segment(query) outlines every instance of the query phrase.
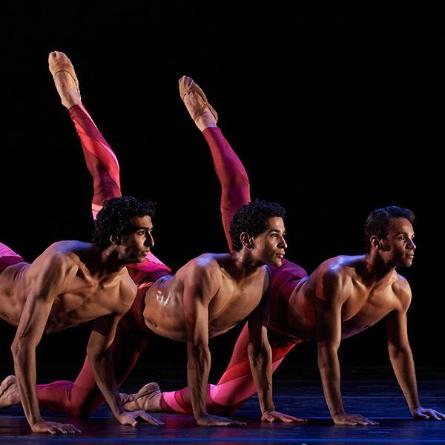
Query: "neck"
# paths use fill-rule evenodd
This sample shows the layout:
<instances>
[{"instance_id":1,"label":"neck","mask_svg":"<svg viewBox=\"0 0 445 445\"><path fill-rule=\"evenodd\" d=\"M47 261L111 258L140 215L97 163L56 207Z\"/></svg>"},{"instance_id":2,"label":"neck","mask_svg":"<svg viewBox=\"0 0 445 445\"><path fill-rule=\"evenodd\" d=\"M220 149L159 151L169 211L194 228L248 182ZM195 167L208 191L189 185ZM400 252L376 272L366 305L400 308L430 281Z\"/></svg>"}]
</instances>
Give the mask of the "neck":
<instances>
[{"instance_id":1,"label":"neck","mask_svg":"<svg viewBox=\"0 0 445 445\"><path fill-rule=\"evenodd\" d=\"M85 258L85 262L88 268L92 274L97 275L105 275L111 273L117 272L123 268L124 264L119 260L118 255L116 251L112 245L104 249L100 249L96 246L93 246L87 257Z\"/></svg>"},{"instance_id":2,"label":"neck","mask_svg":"<svg viewBox=\"0 0 445 445\"><path fill-rule=\"evenodd\" d=\"M232 252L230 257L231 261L231 274L236 275L241 278L252 274L259 270L265 263L253 259L249 251L240 250L242 251L238 251Z\"/></svg>"},{"instance_id":3,"label":"neck","mask_svg":"<svg viewBox=\"0 0 445 445\"><path fill-rule=\"evenodd\" d=\"M373 281L375 282L383 280L386 278L391 276L395 270L395 266L391 264L386 263L376 252L371 252L365 255L364 266L363 274L366 281Z\"/></svg>"}]
</instances>

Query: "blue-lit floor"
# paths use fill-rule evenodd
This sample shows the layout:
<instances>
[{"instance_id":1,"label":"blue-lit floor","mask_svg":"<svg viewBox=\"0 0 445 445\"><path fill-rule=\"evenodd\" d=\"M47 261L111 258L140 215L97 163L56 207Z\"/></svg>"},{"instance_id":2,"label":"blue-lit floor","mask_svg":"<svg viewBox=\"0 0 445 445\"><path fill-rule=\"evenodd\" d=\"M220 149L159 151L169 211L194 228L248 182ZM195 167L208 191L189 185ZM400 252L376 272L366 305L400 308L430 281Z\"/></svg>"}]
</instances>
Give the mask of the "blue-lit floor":
<instances>
[{"instance_id":1,"label":"blue-lit floor","mask_svg":"<svg viewBox=\"0 0 445 445\"><path fill-rule=\"evenodd\" d=\"M0 412L0 443L11 444L54 444L58 443L102 444L183 443L257 443L266 444L281 443L304 444L413 444L445 443L445 421L415 421L410 418L403 398L395 382L387 380L371 381L359 380L347 382L343 386L344 401L348 412L361 414L378 421L380 425L369 427L356 427L334 426L330 421L318 381L295 381L287 380L274 382L277 388L275 398L276 408L309 420L309 424L302 426L278 424L265 424L258 421L258 410L256 398L251 400L238 410L235 417L247 421L247 427L198 428L191 417L183 415L155 414L165 422L165 427L152 427L144 425L134 428L121 426L116 423L106 408L102 408L89 420L69 420L82 430L82 434L74 436L47 436L30 434L26 421L19 408L10 408ZM419 387L423 406L432 407L440 411L445 412L445 380L420 380ZM51 417L48 412L44 414L48 420L62 421L60 417Z\"/></svg>"}]
</instances>

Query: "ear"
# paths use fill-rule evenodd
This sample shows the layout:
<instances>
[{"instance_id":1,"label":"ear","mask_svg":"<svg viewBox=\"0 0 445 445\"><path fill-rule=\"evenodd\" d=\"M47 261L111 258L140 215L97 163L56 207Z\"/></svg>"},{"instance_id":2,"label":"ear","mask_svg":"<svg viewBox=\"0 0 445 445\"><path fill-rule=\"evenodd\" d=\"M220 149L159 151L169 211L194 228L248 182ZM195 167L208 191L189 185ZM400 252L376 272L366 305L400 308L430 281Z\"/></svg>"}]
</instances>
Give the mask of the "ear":
<instances>
[{"instance_id":1,"label":"ear","mask_svg":"<svg viewBox=\"0 0 445 445\"><path fill-rule=\"evenodd\" d=\"M109 239L111 244L115 245L119 245L121 241L120 236L116 235L110 235L110 237Z\"/></svg>"},{"instance_id":2,"label":"ear","mask_svg":"<svg viewBox=\"0 0 445 445\"><path fill-rule=\"evenodd\" d=\"M370 237L370 241L371 247L375 248L379 248L378 249L382 247L382 241L377 235L373 235Z\"/></svg>"},{"instance_id":3,"label":"ear","mask_svg":"<svg viewBox=\"0 0 445 445\"><path fill-rule=\"evenodd\" d=\"M249 235L247 232L242 232L240 236L240 240L243 247L245 247L249 249L252 249L254 246L254 238L250 236Z\"/></svg>"}]
</instances>

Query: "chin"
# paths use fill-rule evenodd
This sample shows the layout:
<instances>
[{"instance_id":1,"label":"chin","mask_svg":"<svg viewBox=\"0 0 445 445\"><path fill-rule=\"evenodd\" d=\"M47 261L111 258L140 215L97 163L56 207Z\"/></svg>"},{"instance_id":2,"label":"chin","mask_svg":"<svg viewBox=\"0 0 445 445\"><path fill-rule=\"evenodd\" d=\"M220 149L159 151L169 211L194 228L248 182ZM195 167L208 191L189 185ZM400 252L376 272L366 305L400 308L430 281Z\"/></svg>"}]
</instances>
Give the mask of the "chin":
<instances>
[{"instance_id":1,"label":"chin","mask_svg":"<svg viewBox=\"0 0 445 445\"><path fill-rule=\"evenodd\" d=\"M400 266L403 267L411 267L413 263L413 259L404 259L404 260L400 262Z\"/></svg>"},{"instance_id":2,"label":"chin","mask_svg":"<svg viewBox=\"0 0 445 445\"><path fill-rule=\"evenodd\" d=\"M283 262L283 260L278 258L274 258L270 263L272 265L276 267L278 267L282 266Z\"/></svg>"}]
</instances>

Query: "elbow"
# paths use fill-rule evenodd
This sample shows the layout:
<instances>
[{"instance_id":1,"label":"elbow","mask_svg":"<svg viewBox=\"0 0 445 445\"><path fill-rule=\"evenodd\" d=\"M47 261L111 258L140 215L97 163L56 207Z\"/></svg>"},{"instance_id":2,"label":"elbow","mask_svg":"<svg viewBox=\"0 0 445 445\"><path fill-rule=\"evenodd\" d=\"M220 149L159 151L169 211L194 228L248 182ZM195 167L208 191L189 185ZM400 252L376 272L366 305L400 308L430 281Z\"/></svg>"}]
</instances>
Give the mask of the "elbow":
<instances>
[{"instance_id":1,"label":"elbow","mask_svg":"<svg viewBox=\"0 0 445 445\"><path fill-rule=\"evenodd\" d=\"M411 354L411 350L409 346L396 345L391 343L388 343L388 354L390 359L392 360L396 360L401 357L404 356Z\"/></svg>"},{"instance_id":2,"label":"elbow","mask_svg":"<svg viewBox=\"0 0 445 445\"><path fill-rule=\"evenodd\" d=\"M207 365L211 362L211 355L210 350L207 344L203 343L196 343L198 344L188 343L188 361L189 365L192 363L199 363Z\"/></svg>"},{"instance_id":3,"label":"elbow","mask_svg":"<svg viewBox=\"0 0 445 445\"><path fill-rule=\"evenodd\" d=\"M339 345L331 343L319 342L318 345L318 367L323 368L331 366L333 358L337 357L338 353Z\"/></svg>"},{"instance_id":4,"label":"elbow","mask_svg":"<svg viewBox=\"0 0 445 445\"><path fill-rule=\"evenodd\" d=\"M188 347L189 353L195 356L203 356L210 354L210 350L208 344L207 344L203 342L194 343L190 342Z\"/></svg>"},{"instance_id":5,"label":"elbow","mask_svg":"<svg viewBox=\"0 0 445 445\"><path fill-rule=\"evenodd\" d=\"M91 346L87 346L86 351L89 361L93 363L93 362L96 363L101 360L109 356L110 355L110 351L106 350L99 350L95 347Z\"/></svg>"},{"instance_id":6,"label":"elbow","mask_svg":"<svg viewBox=\"0 0 445 445\"><path fill-rule=\"evenodd\" d=\"M259 361L260 360L267 360L271 359L272 355L272 351L270 345L266 344L259 345L252 343L248 343L248 354L249 358L255 362Z\"/></svg>"},{"instance_id":7,"label":"elbow","mask_svg":"<svg viewBox=\"0 0 445 445\"><path fill-rule=\"evenodd\" d=\"M15 338L11 346L11 350L12 354L14 360L20 360L22 357L27 355L29 351L35 350L36 345L31 344L30 342L22 338Z\"/></svg>"},{"instance_id":8,"label":"elbow","mask_svg":"<svg viewBox=\"0 0 445 445\"><path fill-rule=\"evenodd\" d=\"M23 350L21 342L18 340L14 340L11 346L11 351L14 358L18 357L19 356L21 351Z\"/></svg>"},{"instance_id":9,"label":"elbow","mask_svg":"<svg viewBox=\"0 0 445 445\"><path fill-rule=\"evenodd\" d=\"M322 355L337 354L340 344L335 342L336 343L333 342L319 341L317 345L319 355L322 354Z\"/></svg>"}]
</instances>

